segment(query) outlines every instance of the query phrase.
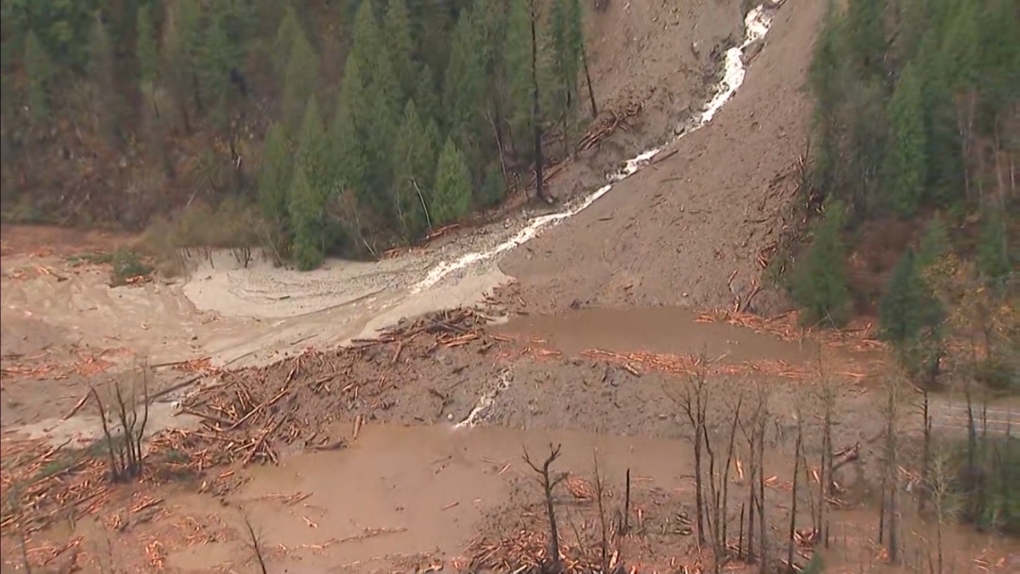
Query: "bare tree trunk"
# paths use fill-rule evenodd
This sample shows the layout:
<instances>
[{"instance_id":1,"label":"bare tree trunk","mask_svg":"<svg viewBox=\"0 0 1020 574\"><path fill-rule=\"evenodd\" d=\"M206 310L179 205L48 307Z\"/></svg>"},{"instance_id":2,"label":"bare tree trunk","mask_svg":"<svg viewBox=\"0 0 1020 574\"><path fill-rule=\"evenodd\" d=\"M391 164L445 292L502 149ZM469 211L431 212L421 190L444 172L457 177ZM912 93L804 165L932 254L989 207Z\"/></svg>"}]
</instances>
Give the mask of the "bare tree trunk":
<instances>
[{"instance_id":1,"label":"bare tree trunk","mask_svg":"<svg viewBox=\"0 0 1020 574\"><path fill-rule=\"evenodd\" d=\"M567 475L565 473L555 478L550 476L550 465L559 458L561 451L561 444L554 447L550 443L550 454L540 467L534 464L525 449L523 460L539 475L544 494L545 503L550 532L549 537L547 572L557 574L562 571L559 548L558 528L555 514L553 490Z\"/></svg>"},{"instance_id":2,"label":"bare tree trunk","mask_svg":"<svg viewBox=\"0 0 1020 574\"><path fill-rule=\"evenodd\" d=\"M591 108L592 116L593 119L597 117L598 113L590 74L586 54L586 47L582 51L582 61L586 79Z\"/></svg>"},{"instance_id":3,"label":"bare tree trunk","mask_svg":"<svg viewBox=\"0 0 1020 574\"><path fill-rule=\"evenodd\" d=\"M532 108L533 118L533 137L535 161L536 187L536 196L548 203L552 203L545 193L543 170L544 160L542 146L542 138L540 96L537 72L537 55L538 51L537 40L537 15L535 7L535 0L530 0L532 59L531 65L532 71L533 104Z\"/></svg>"}]
</instances>

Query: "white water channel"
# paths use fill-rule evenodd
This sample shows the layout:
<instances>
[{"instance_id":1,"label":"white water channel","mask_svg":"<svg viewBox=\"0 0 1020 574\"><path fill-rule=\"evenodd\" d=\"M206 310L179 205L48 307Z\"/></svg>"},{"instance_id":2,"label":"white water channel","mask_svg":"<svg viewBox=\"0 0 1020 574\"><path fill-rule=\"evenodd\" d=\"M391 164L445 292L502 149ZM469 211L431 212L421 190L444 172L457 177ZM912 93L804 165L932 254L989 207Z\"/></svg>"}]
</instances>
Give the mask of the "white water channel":
<instances>
[{"instance_id":1,"label":"white water channel","mask_svg":"<svg viewBox=\"0 0 1020 574\"><path fill-rule=\"evenodd\" d=\"M607 175L608 183L591 194L560 212L533 218L530 223L509 239L486 251L468 253L452 261L442 262L431 270L425 278L412 287L412 293L418 293L435 285L452 272L465 268L520 246L535 237L544 228L553 226L581 212L610 191L614 184L634 174L647 164L666 147L709 123L726 102L731 98L744 81L746 72L742 57L744 50L754 42L764 37L772 24L772 13L762 5L750 11L745 18L745 31L743 43L726 51L722 78L716 87L715 94L689 129L664 145L644 152L629 160L619 171Z\"/></svg>"},{"instance_id":2,"label":"white water channel","mask_svg":"<svg viewBox=\"0 0 1020 574\"><path fill-rule=\"evenodd\" d=\"M628 161L622 169L607 176L608 183L562 212L538 217L531 220L529 224L508 240L487 251L468 253L455 260L439 264L421 281L412 288L415 293L430 288L451 273L515 248L535 237L541 229L552 226L584 210L611 190L614 184L634 174L647 164L666 147L709 123L726 102L731 98L744 81L746 72L743 60L743 52L751 44L765 36L772 24L772 13L763 6L759 6L747 14L745 21L745 38L743 43L726 51L723 76L716 88L715 94L689 129L664 145L644 152ZM493 407L497 395L508 388L513 375L505 371L491 390L481 396L478 403L464 420L454 425L454 429L469 428L482 421Z\"/></svg>"}]
</instances>

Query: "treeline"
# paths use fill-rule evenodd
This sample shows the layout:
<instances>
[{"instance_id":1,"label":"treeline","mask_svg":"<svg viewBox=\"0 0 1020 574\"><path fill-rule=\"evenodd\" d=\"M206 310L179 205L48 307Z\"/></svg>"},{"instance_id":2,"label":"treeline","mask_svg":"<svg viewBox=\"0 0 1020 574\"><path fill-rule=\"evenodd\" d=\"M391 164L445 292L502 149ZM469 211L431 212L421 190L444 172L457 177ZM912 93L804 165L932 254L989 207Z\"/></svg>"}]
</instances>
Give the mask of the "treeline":
<instances>
[{"instance_id":1,"label":"treeline","mask_svg":"<svg viewBox=\"0 0 1020 574\"><path fill-rule=\"evenodd\" d=\"M1016 250L1010 250L1010 237L1016 230L1018 200L1016 174L1020 135L1020 19L1015 0L853 0L844 11L831 4L815 45L808 82L816 101L811 142L813 166L806 182L812 204L823 207L814 228L811 245L792 276L792 292L810 322L840 323L848 318L852 296L846 271L846 242L864 221L878 217L928 220L928 228L919 242L906 250L891 276L879 308L884 337L894 345L913 375L933 385L946 352L944 340L952 327L960 334L980 333L981 354L972 361L979 376L987 367L989 382L1020 388L1016 360L1006 360L1017 348L1016 317L998 311L1015 293Z\"/></svg>"},{"instance_id":2,"label":"treeline","mask_svg":"<svg viewBox=\"0 0 1020 574\"><path fill-rule=\"evenodd\" d=\"M583 15L579 0L445 0L383 0L335 2L306 0L3 0L3 102L5 186L32 138L46 138L66 116L88 115L88 126L108 149L139 154L173 180L183 164L215 161L182 141L202 135L208 147L225 148L237 165L248 141L265 137L257 176L227 178L222 187L258 204L275 250L305 269L317 266L326 253L368 255L399 241L412 241L479 208L499 202L508 185L525 184L547 159L550 142L560 141L553 153L569 153L581 107L581 72L584 61Z\"/></svg>"}]
</instances>

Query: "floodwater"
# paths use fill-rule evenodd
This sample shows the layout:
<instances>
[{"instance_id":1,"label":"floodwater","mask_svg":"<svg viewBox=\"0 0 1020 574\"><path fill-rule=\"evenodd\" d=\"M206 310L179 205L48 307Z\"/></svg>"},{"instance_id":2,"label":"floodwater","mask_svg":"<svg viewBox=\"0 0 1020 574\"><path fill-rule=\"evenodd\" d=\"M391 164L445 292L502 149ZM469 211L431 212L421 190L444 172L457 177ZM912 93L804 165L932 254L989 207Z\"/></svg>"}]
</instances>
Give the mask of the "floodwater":
<instances>
[{"instance_id":1,"label":"floodwater","mask_svg":"<svg viewBox=\"0 0 1020 574\"><path fill-rule=\"evenodd\" d=\"M595 452L609 491L621 492L628 468L634 485L633 506L662 514L693 511L693 461L689 444L681 440L617 437L570 431L525 431L500 428L454 429L450 426L410 427L368 424L343 450L298 454L282 460L280 466L254 467L243 472L250 481L229 496L220 516L239 530L243 526L241 508L257 531L276 571L389 571L404 558L429 555L437 562L462 555L466 547L494 524L513 524L527 508L540 503L536 473L522 460L525 450L539 466L554 445L561 445L562 456L552 464L552 473L566 472L592 481ZM937 556L934 526L918 522L908 495L902 497L903 568L887 569L874 541L878 525L877 511L868 508L830 512L830 548L824 551L828 572L929 572L927 561ZM986 564L990 572L1015 572L1020 559L1016 542L977 532L968 527L945 524L941 538L946 572L973 572L975 565ZM168 563L184 570L241 564L251 553L243 543L234 540L187 548L170 554ZM771 457L765 472L771 477L767 494L776 527L773 544L785 556L791 460L779 453ZM683 556L689 548L689 537L657 539L655 552L662 556ZM559 486L558 505L566 517L575 511L563 485ZM801 499L798 529L811 527L809 505ZM737 519L742 487L731 491L732 520ZM666 510L652 492L666 492L675 497ZM743 474L731 473L734 486L744 482ZM621 501L613 496L609 503L614 509Z\"/></svg>"},{"instance_id":2,"label":"floodwater","mask_svg":"<svg viewBox=\"0 0 1020 574\"><path fill-rule=\"evenodd\" d=\"M501 326L492 328L497 332L520 334L546 339L552 346L568 355L574 355L589 349L600 349L623 353L640 351L686 355L704 353L708 358L733 363L763 360L781 360L793 363L810 361L817 357L818 345L811 342L788 342L768 334L729 324L697 322L697 315L686 309L663 307L662 308L614 309L591 308L574 310L556 315L518 317Z\"/></svg>"},{"instance_id":3,"label":"floodwater","mask_svg":"<svg viewBox=\"0 0 1020 574\"><path fill-rule=\"evenodd\" d=\"M597 435L570 431L523 431L501 428L455 429L451 426L409 427L367 424L347 448L335 451L297 454L283 459L279 466L254 467L244 472L251 481L227 497L230 504L244 509L268 548L279 549L278 566L310 568L335 568L345 564L357 570L383 565L396 557L425 553L456 557L502 509L512 519L522 506L541 501L524 498L515 486L521 478L533 482L537 475L522 461L525 449L539 466L554 445L562 445L561 456L552 466L552 470L591 477L594 469L593 453L597 451L601 470L612 484L621 484L627 468L644 489L653 485L668 489L688 486L691 464L689 445L683 441ZM207 566L228 561L236 564L248 550L233 543L215 543L170 554L170 564L186 569L200 563ZM242 524L240 510L225 510L220 516L238 526Z\"/></svg>"}]
</instances>

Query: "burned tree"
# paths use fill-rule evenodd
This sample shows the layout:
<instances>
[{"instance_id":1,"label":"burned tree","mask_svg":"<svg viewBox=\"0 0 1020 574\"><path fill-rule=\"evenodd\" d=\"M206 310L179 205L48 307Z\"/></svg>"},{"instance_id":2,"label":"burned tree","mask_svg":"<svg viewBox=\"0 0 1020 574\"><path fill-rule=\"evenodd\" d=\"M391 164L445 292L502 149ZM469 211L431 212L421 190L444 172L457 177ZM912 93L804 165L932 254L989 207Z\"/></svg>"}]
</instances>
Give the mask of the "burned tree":
<instances>
[{"instance_id":1,"label":"burned tree","mask_svg":"<svg viewBox=\"0 0 1020 574\"><path fill-rule=\"evenodd\" d=\"M541 465L536 465L531 459L525 447L523 459L533 471L539 475L539 480L544 492L544 498L549 526L549 538L547 563L543 566L546 573L557 574L562 571L562 564L560 558L558 529L556 520L553 491L557 485L567 477L567 473L562 473L555 477L551 476L550 465L559 458L561 451L561 445L553 446L550 442L550 453Z\"/></svg>"}]
</instances>

